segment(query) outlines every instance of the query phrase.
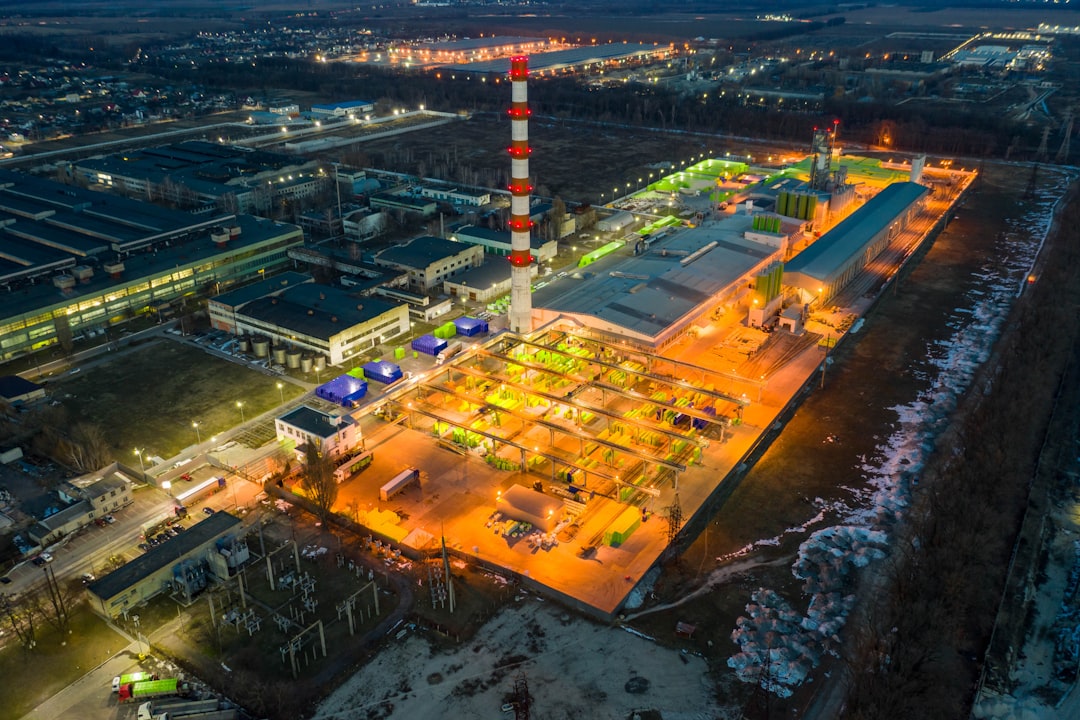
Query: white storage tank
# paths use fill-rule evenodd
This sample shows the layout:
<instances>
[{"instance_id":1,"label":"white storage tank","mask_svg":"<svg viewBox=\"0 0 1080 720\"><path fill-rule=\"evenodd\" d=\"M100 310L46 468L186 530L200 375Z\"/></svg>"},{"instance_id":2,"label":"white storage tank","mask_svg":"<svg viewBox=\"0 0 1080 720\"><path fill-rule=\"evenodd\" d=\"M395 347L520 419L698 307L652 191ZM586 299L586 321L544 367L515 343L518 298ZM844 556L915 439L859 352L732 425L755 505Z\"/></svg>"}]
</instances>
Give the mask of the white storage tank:
<instances>
[{"instance_id":1,"label":"white storage tank","mask_svg":"<svg viewBox=\"0 0 1080 720\"><path fill-rule=\"evenodd\" d=\"M293 349L288 351L286 354L286 366L291 369L295 369L300 367L301 357L301 351Z\"/></svg>"},{"instance_id":2,"label":"white storage tank","mask_svg":"<svg viewBox=\"0 0 1080 720\"><path fill-rule=\"evenodd\" d=\"M270 339L263 337L257 337L252 339L252 351L256 358L265 358L269 356L270 350Z\"/></svg>"},{"instance_id":3,"label":"white storage tank","mask_svg":"<svg viewBox=\"0 0 1080 720\"><path fill-rule=\"evenodd\" d=\"M311 356L302 356L300 360L300 368L303 373L310 373L312 370L313 362Z\"/></svg>"},{"instance_id":4,"label":"white storage tank","mask_svg":"<svg viewBox=\"0 0 1080 720\"><path fill-rule=\"evenodd\" d=\"M326 360L325 356L321 355L316 355L314 359L314 370L321 372L326 369Z\"/></svg>"},{"instance_id":5,"label":"white storage tank","mask_svg":"<svg viewBox=\"0 0 1080 720\"><path fill-rule=\"evenodd\" d=\"M273 362L274 362L282 366L285 362L286 356L286 348L283 346L273 347L272 354Z\"/></svg>"}]
</instances>

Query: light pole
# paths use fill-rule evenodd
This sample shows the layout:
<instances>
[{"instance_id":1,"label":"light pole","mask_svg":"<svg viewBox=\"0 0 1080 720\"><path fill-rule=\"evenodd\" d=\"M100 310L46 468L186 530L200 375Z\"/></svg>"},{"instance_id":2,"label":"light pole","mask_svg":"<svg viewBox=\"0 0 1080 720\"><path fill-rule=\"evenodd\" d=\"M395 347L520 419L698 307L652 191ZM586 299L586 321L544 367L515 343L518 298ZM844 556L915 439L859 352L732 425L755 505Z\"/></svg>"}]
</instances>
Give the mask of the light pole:
<instances>
[{"instance_id":1,"label":"light pole","mask_svg":"<svg viewBox=\"0 0 1080 720\"><path fill-rule=\"evenodd\" d=\"M145 475L145 469L143 461L142 450L135 448L134 453L139 459L141 472Z\"/></svg>"},{"instance_id":2,"label":"light pole","mask_svg":"<svg viewBox=\"0 0 1080 720\"><path fill-rule=\"evenodd\" d=\"M279 395L282 403L284 402L283 393L283 383L281 382L277 382L276 384L277 388L279 391Z\"/></svg>"},{"instance_id":3,"label":"light pole","mask_svg":"<svg viewBox=\"0 0 1080 720\"><path fill-rule=\"evenodd\" d=\"M237 407L240 411L242 419L242 423L246 422L243 407L243 402L237 400L236 405Z\"/></svg>"},{"instance_id":4,"label":"light pole","mask_svg":"<svg viewBox=\"0 0 1080 720\"><path fill-rule=\"evenodd\" d=\"M172 497L171 490L171 482L167 480L162 480L161 485L162 489L166 490L169 496Z\"/></svg>"},{"instance_id":5,"label":"light pole","mask_svg":"<svg viewBox=\"0 0 1080 720\"><path fill-rule=\"evenodd\" d=\"M192 426L195 430L197 434L197 440L198 444L201 444L201 433L199 429L199 422L192 421Z\"/></svg>"}]
</instances>

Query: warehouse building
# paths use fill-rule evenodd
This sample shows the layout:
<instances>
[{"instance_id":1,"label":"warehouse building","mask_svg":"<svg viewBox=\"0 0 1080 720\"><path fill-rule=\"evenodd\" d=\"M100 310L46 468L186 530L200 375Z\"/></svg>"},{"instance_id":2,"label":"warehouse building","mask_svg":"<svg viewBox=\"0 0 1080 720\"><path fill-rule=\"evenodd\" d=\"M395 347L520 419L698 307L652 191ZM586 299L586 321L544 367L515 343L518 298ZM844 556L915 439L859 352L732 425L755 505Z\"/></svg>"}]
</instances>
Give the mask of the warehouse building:
<instances>
[{"instance_id":1,"label":"warehouse building","mask_svg":"<svg viewBox=\"0 0 1080 720\"><path fill-rule=\"evenodd\" d=\"M229 212L246 213L265 213L286 200L294 201L309 197L329 187L332 180L312 161L298 161L295 156L204 141L186 141L180 143L73 161L69 171L74 179L87 185L105 187L132 198L175 203L181 206L217 207ZM277 125L284 121L281 116L272 115L269 120Z\"/></svg>"},{"instance_id":2,"label":"warehouse building","mask_svg":"<svg viewBox=\"0 0 1080 720\"><path fill-rule=\"evenodd\" d=\"M211 327L235 334L240 333L236 313L245 305L259 298L279 295L288 288L305 283L314 283L314 278L310 275L293 271L286 271L273 277L226 292L208 300L208 311Z\"/></svg>"},{"instance_id":3,"label":"warehouse building","mask_svg":"<svg viewBox=\"0 0 1080 720\"><path fill-rule=\"evenodd\" d=\"M374 261L377 266L392 268L408 272L410 286L422 292L428 292L440 286L444 280L460 275L471 268L479 267L483 262L484 250L482 246L429 236L421 236L404 245L389 248L380 252L375 256Z\"/></svg>"},{"instance_id":4,"label":"warehouse building","mask_svg":"<svg viewBox=\"0 0 1080 720\"><path fill-rule=\"evenodd\" d=\"M88 585L87 589L91 608L105 618L115 618L124 615L162 592L171 592L178 602L188 604L197 591L203 589L214 579L227 579L249 556L246 545L240 537L242 526L241 520L227 512L217 512L178 535L160 544L116 570Z\"/></svg>"},{"instance_id":5,"label":"warehouse building","mask_svg":"<svg viewBox=\"0 0 1080 720\"><path fill-rule=\"evenodd\" d=\"M508 261L497 258L489 261L478 267L470 269L459 275L443 280L443 292L453 297L460 297L470 301L489 302L511 291L511 267ZM535 278L538 274L538 268L535 263L530 266L530 275Z\"/></svg>"},{"instance_id":6,"label":"warehouse building","mask_svg":"<svg viewBox=\"0 0 1080 720\"><path fill-rule=\"evenodd\" d=\"M372 297L356 298L337 288L301 282L271 294L250 300L233 311L233 320L236 333L268 338L276 346L284 346L326 357L329 364L336 365L350 357L367 351L381 343L408 332L410 328L408 305L392 304Z\"/></svg>"},{"instance_id":7,"label":"warehouse building","mask_svg":"<svg viewBox=\"0 0 1080 720\"><path fill-rule=\"evenodd\" d=\"M0 361L57 343L63 334L76 339L101 332L135 317L163 309L181 297L205 293L271 274L288 263L288 249L303 244L302 231L296 226L249 216L220 213L192 215L113 195L91 191L9 171L0 171L0 331Z\"/></svg>"},{"instance_id":8,"label":"warehouse building","mask_svg":"<svg viewBox=\"0 0 1080 720\"><path fill-rule=\"evenodd\" d=\"M482 246L487 253L502 256L509 256L511 248L511 232L507 230L495 230L480 226L467 225L458 229L451 234L451 239L463 243ZM558 251L558 240L545 240L533 234L530 238L530 251L537 262L546 262L554 259Z\"/></svg>"},{"instance_id":9,"label":"warehouse building","mask_svg":"<svg viewBox=\"0 0 1080 720\"><path fill-rule=\"evenodd\" d=\"M322 118L355 119L374 112L375 106L373 102L362 100L324 104L316 104L311 106L311 116Z\"/></svg>"},{"instance_id":10,"label":"warehouse building","mask_svg":"<svg viewBox=\"0 0 1080 720\"><path fill-rule=\"evenodd\" d=\"M803 302L826 303L838 293L901 232L922 208L929 190L924 186L910 182L896 182L887 186L857 210L786 263L783 275L783 284L801 291Z\"/></svg>"},{"instance_id":11,"label":"warehouse building","mask_svg":"<svg viewBox=\"0 0 1080 720\"><path fill-rule=\"evenodd\" d=\"M539 325L561 317L571 318L606 340L628 341L645 350L662 349L679 338L698 318L710 316L717 307L742 301L755 276L781 256L781 248L753 238L753 216L741 214L694 228L670 232L650 245L643 242L634 247L616 241L592 253L597 258L574 273L535 290L533 295L534 319Z\"/></svg>"}]
</instances>

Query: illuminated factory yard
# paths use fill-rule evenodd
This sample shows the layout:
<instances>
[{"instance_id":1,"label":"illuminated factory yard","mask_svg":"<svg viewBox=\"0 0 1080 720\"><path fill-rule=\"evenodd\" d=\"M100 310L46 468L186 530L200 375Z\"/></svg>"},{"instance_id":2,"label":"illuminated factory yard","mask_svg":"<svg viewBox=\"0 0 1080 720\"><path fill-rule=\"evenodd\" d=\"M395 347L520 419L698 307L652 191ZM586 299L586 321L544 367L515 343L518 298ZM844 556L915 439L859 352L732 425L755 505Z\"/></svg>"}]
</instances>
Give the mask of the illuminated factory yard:
<instances>
[{"instance_id":1,"label":"illuminated factory yard","mask_svg":"<svg viewBox=\"0 0 1080 720\"><path fill-rule=\"evenodd\" d=\"M975 174L958 170L914 168L925 185L905 181L912 168L837 156L829 160L864 186L875 178L886 187L858 209L849 184L836 194L850 202L830 225L820 221L814 242L806 225L774 212L748 212L766 196L748 201L735 193L728 208L694 228L665 227L664 237L584 259L581 268L532 293L533 319L551 318L533 332L505 332L470 346L445 363L389 386L386 395L357 412L364 450L373 454L372 468L342 486L334 509L410 552L435 552L443 539L454 554L514 575L596 615L611 618L689 518L728 492L752 454L806 385L818 382L829 349L842 340L869 302L868 298L944 219ZM836 174L818 153L809 159L822 187L834 188ZM821 152L831 151L827 134L818 137Z\"/></svg>"}]
</instances>

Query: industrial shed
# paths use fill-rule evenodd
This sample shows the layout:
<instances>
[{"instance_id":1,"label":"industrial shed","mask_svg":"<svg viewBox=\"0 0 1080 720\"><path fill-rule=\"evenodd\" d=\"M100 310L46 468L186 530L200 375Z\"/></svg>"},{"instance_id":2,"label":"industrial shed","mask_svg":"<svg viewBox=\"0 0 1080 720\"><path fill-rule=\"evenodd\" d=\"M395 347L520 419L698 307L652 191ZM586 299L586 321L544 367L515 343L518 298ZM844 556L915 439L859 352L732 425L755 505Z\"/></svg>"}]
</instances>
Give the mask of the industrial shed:
<instances>
[{"instance_id":1,"label":"industrial shed","mask_svg":"<svg viewBox=\"0 0 1080 720\"><path fill-rule=\"evenodd\" d=\"M211 573L227 576L232 572L232 564L211 561L210 555L218 553L217 541L228 536L235 536L243 530L240 519L226 512L217 512L177 536L151 549L118 569L91 583L87 588L92 609L104 617L113 618L123 614L170 587L174 581L174 567L191 560L206 560Z\"/></svg>"},{"instance_id":2,"label":"industrial shed","mask_svg":"<svg viewBox=\"0 0 1080 720\"><path fill-rule=\"evenodd\" d=\"M529 523L545 532L550 532L558 521L563 502L555 497L515 484L500 496L497 508L505 516L511 519Z\"/></svg>"},{"instance_id":3,"label":"industrial shed","mask_svg":"<svg viewBox=\"0 0 1080 720\"><path fill-rule=\"evenodd\" d=\"M783 285L800 289L804 295L804 300L825 303L837 294L905 228L922 207L928 188L912 182L898 182L890 185L788 262L784 270Z\"/></svg>"}]
</instances>

